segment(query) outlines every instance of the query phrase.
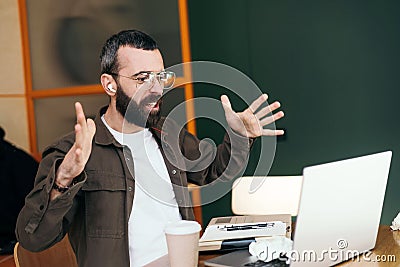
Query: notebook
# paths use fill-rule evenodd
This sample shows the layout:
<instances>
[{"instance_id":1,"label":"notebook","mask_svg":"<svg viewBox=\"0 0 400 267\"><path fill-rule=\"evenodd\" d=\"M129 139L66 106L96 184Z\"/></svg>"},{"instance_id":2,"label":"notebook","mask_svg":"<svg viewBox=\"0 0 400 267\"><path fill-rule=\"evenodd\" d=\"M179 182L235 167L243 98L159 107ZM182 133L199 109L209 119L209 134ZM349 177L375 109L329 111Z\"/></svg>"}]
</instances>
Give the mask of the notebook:
<instances>
[{"instance_id":1,"label":"notebook","mask_svg":"<svg viewBox=\"0 0 400 267\"><path fill-rule=\"evenodd\" d=\"M207 226L202 236L199 241L199 251L220 250L225 250L246 249L250 243L256 240L260 240L264 238L278 235L290 237L291 235L291 214L277 214L275 215L259 215L235 216L217 217L212 219Z\"/></svg>"},{"instance_id":2,"label":"notebook","mask_svg":"<svg viewBox=\"0 0 400 267\"><path fill-rule=\"evenodd\" d=\"M384 152L303 168L303 181L298 215L294 233L293 250L289 252L288 256L291 260L290 266L329 266L334 265L368 251L374 248L376 241L392 155L391 151ZM205 261L205 266L230 266L234 267L251 266L277 266L285 263L274 261L274 265L257 261L255 257L251 257L247 250L234 252Z\"/></svg>"}]
</instances>

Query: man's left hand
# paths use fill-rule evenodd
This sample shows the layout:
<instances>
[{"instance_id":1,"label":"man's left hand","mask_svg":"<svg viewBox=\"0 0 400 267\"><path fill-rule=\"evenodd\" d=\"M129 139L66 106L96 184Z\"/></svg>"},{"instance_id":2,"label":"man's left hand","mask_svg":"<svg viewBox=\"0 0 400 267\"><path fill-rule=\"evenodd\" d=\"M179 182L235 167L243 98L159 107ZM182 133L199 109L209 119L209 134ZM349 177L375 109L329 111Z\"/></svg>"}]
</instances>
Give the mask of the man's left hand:
<instances>
[{"instance_id":1,"label":"man's left hand","mask_svg":"<svg viewBox=\"0 0 400 267\"><path fill-rule=\"evenodd\" d=\"M242 136L250 138L255 138L261 136L275 136L284 134L284 130L278 130L264 129L263 127L272 123L280 119L284 116L284 112L280 111L275 114L271 113L280 107L280 103L276 101L270 105L263 107L259 110L258 110L263 103L267 103L268 96L265 93L258 98L246 109L242 112L237 112L233 111L229 99L226 95L221 95L221 100L225 114L227 122L233 131Z\"/></svg>"}]
</instances>

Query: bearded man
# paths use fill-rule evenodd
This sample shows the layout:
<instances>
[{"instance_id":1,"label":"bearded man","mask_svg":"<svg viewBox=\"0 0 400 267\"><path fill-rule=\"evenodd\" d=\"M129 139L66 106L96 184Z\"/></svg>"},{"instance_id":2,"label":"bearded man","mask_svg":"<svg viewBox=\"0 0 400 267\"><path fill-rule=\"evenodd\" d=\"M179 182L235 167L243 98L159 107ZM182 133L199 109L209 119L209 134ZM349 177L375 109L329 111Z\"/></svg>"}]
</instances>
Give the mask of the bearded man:
<instances>
[{"instance_id":1,"label":"bearded man","mask_svg":"<svg viewBox=\"0 0 400 267\"><path fill-rule=\"evenodd\" d=\"M101 54L101 84L110 99L109 105L100 109L96 119L86 119L80 102L75 104L77 121L74 131L48 147L43 153L34 188L28 196L18 219L16 232L20 245L32 251L43 250L62 240L67 232L79 266L125 267L130 266L143 266L168 254L163 228L169 221L186 220L195 220L187 191L188 181L202 186L221 177L231 178L242 169L248 155L247 151L255 138L264 135L282 135L283 131L262 128L284 116L282 111L270 114L281 105L276 102L255 112L267 99L266 95L259 96L244 112L233 112L227 96L222 96L221 100L231 135L226 135L223 142L216 149L203 143L199 149L200 141L185 129L181 129L171 120L160 117L161 97L165 89L173 87L175 79L174 72L165 70L162 56L156 42L149 35L136 30L126 30L111 36L104 45ZM183 157L193 162L200 158L209 160L209 164L201 169L187 168L181 164ZM238 146L243 153L232 153L232 137ZM234 162L228 174L224 174L230 161Z\"/></svg>"}]
</instances>

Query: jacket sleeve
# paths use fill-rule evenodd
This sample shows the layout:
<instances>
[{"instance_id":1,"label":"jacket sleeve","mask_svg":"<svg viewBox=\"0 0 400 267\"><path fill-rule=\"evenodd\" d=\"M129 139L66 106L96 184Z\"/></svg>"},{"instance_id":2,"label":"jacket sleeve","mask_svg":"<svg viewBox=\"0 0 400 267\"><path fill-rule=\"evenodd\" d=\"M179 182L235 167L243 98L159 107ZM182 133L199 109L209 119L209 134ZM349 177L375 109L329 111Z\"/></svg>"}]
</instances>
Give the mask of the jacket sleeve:
<instances>
[{"instance_id":1,"label":"jacket sleeve","mask_svg":"<svg viewBox=\"0 0 400 267\"><path fill-rule=\"evenodd\" d=\"M79 201L79 191L86 179L86 175L84 172L75 179L75 183L71 188L55 199L50 202L50 195L58 167L61 163L65 155L72 145L72 142L68 142L64 140L59 142L54 146L49 147L43 154L43 158L40 163L33 190L27 196L25 200L25 204L18 217L16 227L16 235L18 240L23 247L31 251L37 252L48 248L62 239L68 230Z\"/></svg>"},{"instance_id":2,"label":"jacket sleeve","mask_svg":"<svg viewBox=\"0 0 400 267\"><path fill-rule=\"evenodd\" d=\"M223 142L216 147L208 142L204 141L200 141L197 137L191 134L184 128L181 133L182 144L181 142L182 153L187 159L192 161L193 163L188 169L187 174L188 180L193 183L200 185L204 185L217 179L230 180L236 177L247 165L250 150L255 140L255 139L241 136L231 131L227 132L224 137ZM204 166L205 163L209 165Z\"/></svg>"}]
</instances>

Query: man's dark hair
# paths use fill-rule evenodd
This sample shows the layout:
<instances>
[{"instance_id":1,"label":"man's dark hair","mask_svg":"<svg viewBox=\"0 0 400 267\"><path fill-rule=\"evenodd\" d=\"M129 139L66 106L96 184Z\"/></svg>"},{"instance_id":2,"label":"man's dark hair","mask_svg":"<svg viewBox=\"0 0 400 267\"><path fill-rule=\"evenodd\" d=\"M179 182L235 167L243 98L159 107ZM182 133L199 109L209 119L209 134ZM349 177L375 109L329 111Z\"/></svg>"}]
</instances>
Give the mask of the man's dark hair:
<instances>
[{"instance_id":1,"label":"man's dark hair","mask_svg":"<svg viewBox=\"0 0 400 267\"><path fill-rule=\"evenodd\" d=\"M1 126L0 127L0 140L3 140L5 135L5 132Z\"/></svg>"},{"instance_id":2,"label":"man's dark hair","mask_svg":"<svg viewBox=\"0 0 400 267\"><path fill-rule=\"evenodd\" d=\"M154 39L148 35L140 31L136 30L125 30L113 35L107 40L102 49L100 57L101 65L101 74L108 73L116 73L119 71L119 67L117 55L117 52L120 47L125 46L146 50L154 50L158 49L158 45Z\"/></svg>"}]
</instances>

